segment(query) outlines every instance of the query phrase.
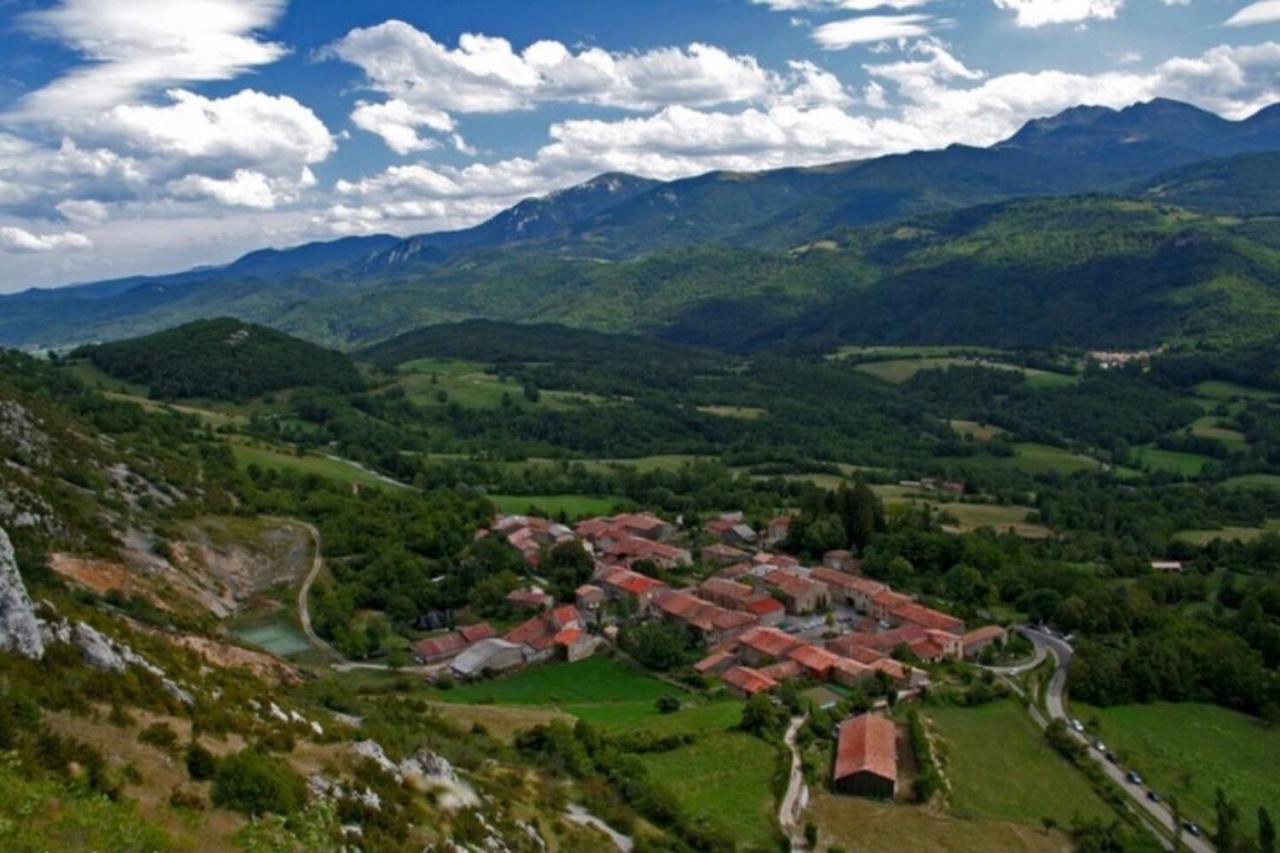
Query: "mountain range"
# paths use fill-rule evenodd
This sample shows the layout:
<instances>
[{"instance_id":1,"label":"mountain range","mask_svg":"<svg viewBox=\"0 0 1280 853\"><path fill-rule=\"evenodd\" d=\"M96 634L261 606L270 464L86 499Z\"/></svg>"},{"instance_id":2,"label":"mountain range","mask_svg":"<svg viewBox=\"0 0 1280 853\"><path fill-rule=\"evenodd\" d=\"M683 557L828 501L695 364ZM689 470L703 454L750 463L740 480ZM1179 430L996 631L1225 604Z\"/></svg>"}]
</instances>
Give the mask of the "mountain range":
<instances>
[{"instance_id":1,"label":"mountain range","mask_svg":"<svg viewBox=\"0 0 1280 853\"><path fill-rule=\"evenodd\" d=\"M1177 101L1157 100L1120 110L1082 106L1031 123L989 149L964 146L820 166L751 173L717 172L665 183L615 172L515 206L472 228L406 238L378 235L253 252L228 265L163 276L130 278L0 297L0 345L53 346L130 336L201 318L228 315L276 327L325 344L354 349L433 322L474 318L558 322L611 331L632 331L731 348L802 339L1120 344L1215 338L1239 321L1256 331L1280 301L1276 229L1268 215L1280 210L1280 104L1235 123ZM1051 310L1093 320L1071 326L1045 317Z\"/></svg>"}]
</instances>

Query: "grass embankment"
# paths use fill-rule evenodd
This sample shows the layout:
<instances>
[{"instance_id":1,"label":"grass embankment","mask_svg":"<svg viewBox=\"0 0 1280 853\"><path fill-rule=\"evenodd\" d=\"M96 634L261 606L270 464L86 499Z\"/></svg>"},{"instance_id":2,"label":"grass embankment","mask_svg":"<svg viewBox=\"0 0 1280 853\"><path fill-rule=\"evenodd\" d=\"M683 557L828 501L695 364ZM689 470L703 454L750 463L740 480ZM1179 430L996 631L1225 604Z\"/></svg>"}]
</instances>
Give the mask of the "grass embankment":
<instances>
[{"instance_id":1,"label":"grass embankment","mask_svg":"<svg viewBox=\"0 0 1280 853\"><path fill-rule=\"evenodd\" d=\"M253 463L264 469L289 470L303 474L311 474L344 483L357 483L363 486L404 487L399 484L395 484L355 465L341 460L309 455L299 457L286 451L232 442L231 449L241 467L246 468Z\"/></svg>"},{"instance_id":2,"label":"grass embankment","mask_svg":"<svg viewBox=\"0 0 1280 853\"><path fill-rule=\"evenodd\" d=\"M1141 772L1149 786L1166 796L1176 795L1184 812L1205 826L1213 826L1215 793L1218 786L1238 805L1245 824L1252 827L1258 806L1266 806L1275 815L1280 799L1280 728L1266 726L1252 717L1214 705L1191 703L1158 703L1095 708L1074 702L1072 711L1083 720L1099 720L1101 737L1125 762Z\"/></svg>"}]
</instances>

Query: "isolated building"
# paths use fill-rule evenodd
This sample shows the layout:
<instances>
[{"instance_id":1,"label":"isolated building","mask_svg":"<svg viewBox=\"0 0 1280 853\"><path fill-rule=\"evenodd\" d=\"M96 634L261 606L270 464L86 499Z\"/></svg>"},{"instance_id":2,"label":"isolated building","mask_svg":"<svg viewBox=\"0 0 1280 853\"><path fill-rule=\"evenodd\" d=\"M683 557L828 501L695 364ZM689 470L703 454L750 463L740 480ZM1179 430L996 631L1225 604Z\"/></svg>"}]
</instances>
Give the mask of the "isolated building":
<instances>
[{"instance_id":1,"label":"isolated building","mask_svg":"<svg viewBox=\"0 0 1280 853\"><path fill-rule=\"evenodd\" d=\"M833 769L833 787L839 792L886 799L892 799L896 791L897 775L896 730L891 720L871 714L865 714L845 721L840 726Z\"/></svg>"}]
</instances>

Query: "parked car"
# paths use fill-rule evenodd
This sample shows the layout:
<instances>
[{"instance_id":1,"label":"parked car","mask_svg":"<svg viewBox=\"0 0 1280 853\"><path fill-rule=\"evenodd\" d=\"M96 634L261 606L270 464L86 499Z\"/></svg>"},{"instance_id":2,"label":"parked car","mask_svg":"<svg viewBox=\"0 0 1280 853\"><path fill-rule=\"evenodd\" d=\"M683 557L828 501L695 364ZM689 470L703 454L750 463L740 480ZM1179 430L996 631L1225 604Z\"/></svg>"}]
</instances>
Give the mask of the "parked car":
<instances>
[{"instance_id":1,"label":"parked car","mask_svg":"<svg viewBox=\"0 0 1280 853\"><path fill-rule=\"evenodd\" d=\"M1113 752L1108 751L1105 754L1106 759L1113 764L1118 764L1119 762L1118 756Z\"/></svg>"},{"instance_id":2,"label":"parked car","mask_svg":"<svg viewBox=\"0 0 1280 853\"><path fill-rule=\"evenodd\" d=\"M1128 771L1126 774L1126 778L1132 785L1142 785L1142 777L1135 771Z\"/></svg>"},{"instance_id":3,"label":"parked car","mask_svg":"<svg viewBox=\"0 0 1280 853\"><path fill-rule=\"evenodd\" d=\"M1198 838L1201 834L1201 830L1197 824L1191 821L1184 821L1182 825L1184 830L1189 834Z\"/></svg>"},{"instance_id":4,"label":"parked car","mask_svg":"<svg viewBox=\"0 0 1280 853\"><path fill-rule=\"evenodd\" d=\"M1095 738L1093 742L1093 745L1096 750L1101 753L1106 754L1108 750L1103 742L1099 739Z\"/></svg>"},{"instance_id":5,"label":"parked car","mask_svg":"<svg viewBox=\"0 0 1280 853\"><path fill-rule=\"evenodd\" d=\"M1147 793L1147 797L1151 802L1156 803L1160 803L1161 799L1160 795L1154 790L1149 790Z\"/></svg>"},{"instance_id":6,"label":"parked car","mask_svg":"<svg viewBox=\"0 0 1280 853\"><path fill-rule=\"evenodd\" d=\"M1070 725L1072 729L1078 733L1084 733L1085 729L1084 725L1078 719L1072 718L1070 721Z\"/></svg>"}]
</instances>

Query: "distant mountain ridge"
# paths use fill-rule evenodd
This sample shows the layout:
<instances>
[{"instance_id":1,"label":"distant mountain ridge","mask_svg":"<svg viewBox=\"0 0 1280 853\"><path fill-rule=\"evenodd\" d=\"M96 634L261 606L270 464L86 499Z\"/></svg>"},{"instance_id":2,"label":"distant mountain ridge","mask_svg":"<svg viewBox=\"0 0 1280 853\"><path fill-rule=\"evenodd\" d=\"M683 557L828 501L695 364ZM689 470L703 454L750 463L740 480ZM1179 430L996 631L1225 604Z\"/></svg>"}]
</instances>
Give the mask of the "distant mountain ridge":
<instances>
[{"instance_id":1,"label":"distant mountain ridge","mask_svg":"<svg viewBox=\"0 0 1280 853\"><path fill-rule=\"evenodd\" d=\"M481 317L566 322L613 331L653 327L654 317L697 316L698 307L735 291L726 271L750 271L757 284L745 284L732 302L750 304L765 278L794 274L781 256L844 230L1030 197L1063 196L1127 188L1131 196L1204 209L1246 214L1265 209L1271 194L1257 190L1241 204L1241 180L1255 185L1280 144L1280 104L1233 122L1176 101L1158 100L1120 110L1084 106L1032 122L990 149L964 146L820 166L751 173L715 172L665 183L613 172L541 198L527 199L472 228L400 239L383 234L251 253L225 267L0 297L0 345L53 345L134 335L205 317L231 315L291 331L330 345L354 348L430 323ZM774 282L778 305L819 301L832 296L832 271ZM603 307L644 286L624 276L654 277L659 283L680 280L686 268L705 269L700 279L684 283L684 296L655 283L647 306L629 303L625 311ZM872 279L883 271L841 255L843 287ZM1187 183L1196 168L1218 170L1217 190ZM622 264L612 269L596 268L600 261Z\"/></svg>"}]
</instances>

